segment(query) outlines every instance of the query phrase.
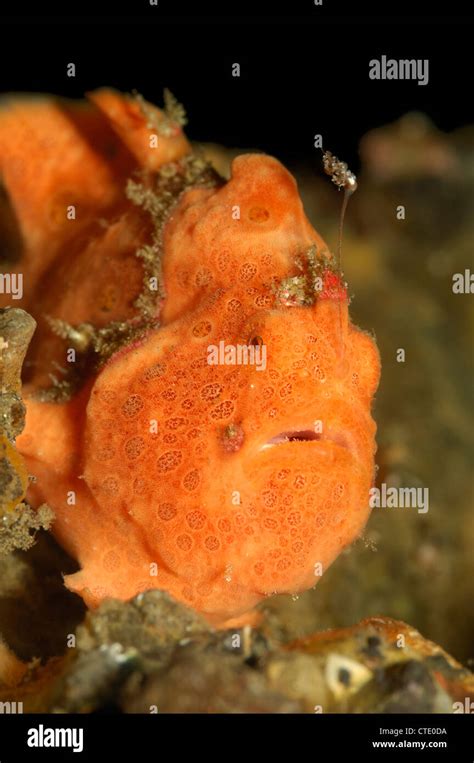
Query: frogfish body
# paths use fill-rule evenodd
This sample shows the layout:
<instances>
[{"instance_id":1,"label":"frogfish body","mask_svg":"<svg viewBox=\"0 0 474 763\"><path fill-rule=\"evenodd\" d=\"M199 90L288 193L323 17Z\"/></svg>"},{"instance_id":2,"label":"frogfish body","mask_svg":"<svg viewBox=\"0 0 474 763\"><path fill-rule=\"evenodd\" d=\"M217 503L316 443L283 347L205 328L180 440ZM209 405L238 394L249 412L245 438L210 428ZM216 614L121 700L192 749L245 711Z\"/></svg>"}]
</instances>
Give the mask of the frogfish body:
<instances>
[{"instance_id":1,"label":"frogfish body","mask_svg":"<svg viewBox=\"0 0 474 763\"><path fill-rule=\"evenodd\" d=\"M38 326L25 368L26 428L16 443L33 478L27 497L34 507L46 501L55 512L54 535L80 565L80 571L65 577L65 584L92 608L108 597L127 599L149 588L162 588L218 625L244 616L269 594L301 592L313 586L341 551L359 535L369 516L369 491L374 479L375 426L370 409L381 371L374 339L350 323L346 285L327 246L306 218L293 176L275 159L265 155L241 155L233 161L229 182L222 181L193 152L177 122L147 103L104 89L90 94L88 104L13 97L0 108L0 216L8 257L2 271L24 275L21 305L35 316ZM14 304L6 293L1 304Z\"/></svg>"}]
</instances>

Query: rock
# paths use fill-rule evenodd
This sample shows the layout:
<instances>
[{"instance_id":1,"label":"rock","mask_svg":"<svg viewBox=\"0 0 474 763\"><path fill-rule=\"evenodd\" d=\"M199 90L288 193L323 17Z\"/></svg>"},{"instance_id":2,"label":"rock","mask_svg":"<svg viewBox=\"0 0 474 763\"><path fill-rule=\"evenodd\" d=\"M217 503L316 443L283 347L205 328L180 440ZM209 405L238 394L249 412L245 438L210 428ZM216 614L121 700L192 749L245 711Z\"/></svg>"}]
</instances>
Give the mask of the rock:
<instances>
[{"instance_id":1,"label":"rock","mask_svg":"<svg viewBox=\"0 0 474 763\"><path fill-rule=\"evenodd\" d=\"M249 628L219 631L212 630L198 615L159 591L149 591L128 602L106 601L79 626L65 658L50 660L44 668L34 662L27 667L15 664L18 685L6 684L0 692L0 701L23 702L25 712L74 712L109 711L132 713L239 713L456 712L456 702L474 696L474 676L447 654L404 623L384 618L370 618L351 628L326 631L283 646L267 638L264 631ZM3 655L4 675L13 657ZM0 679L2 675L2 655L0 651Z\"/></svg>"}]
</instances>

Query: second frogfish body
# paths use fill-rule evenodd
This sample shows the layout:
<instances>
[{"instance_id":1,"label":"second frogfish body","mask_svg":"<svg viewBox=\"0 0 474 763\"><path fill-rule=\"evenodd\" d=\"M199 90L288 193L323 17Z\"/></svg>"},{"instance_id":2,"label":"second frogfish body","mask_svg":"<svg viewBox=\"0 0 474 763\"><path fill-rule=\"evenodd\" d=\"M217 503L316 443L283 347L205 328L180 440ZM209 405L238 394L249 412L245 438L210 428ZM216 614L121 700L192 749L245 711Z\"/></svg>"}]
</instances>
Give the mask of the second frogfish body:
<instances>
[{"instance_id":1,"label":"second frogfish body","mask_svg":"<svg viewBox=\"0 0 474 763\"><path fill-rule=\"evenodd\" d=\"M177 119L140 100L103 89L89 95L89 104L74 104L47 98L6 100L0 111L0 179L4 192L0 213L10 254L2 271L23 275L23 300L15 302L34 316L39 324L25 367L26 428L16 442L34 479L26 496L35 507L46 501L55 512L54 536L80 564L80 572L64 577L66 585L92 607L109 597L127 599L149 588L161 588L217 625L244 616L269 594L301 592L315 585L339 553L359 535L369 517L369 492L374 478L375 426L370 409L381 371L375 341L349 321L347 289L326 245L306 218L294 179L276 159L256 153L236 157L226 183L191 151ZM222 346L247 349L242 362L231 352L226 362L209 356ZM4 294L1 304L13 304Z\"/></svg>"}]
</instances>

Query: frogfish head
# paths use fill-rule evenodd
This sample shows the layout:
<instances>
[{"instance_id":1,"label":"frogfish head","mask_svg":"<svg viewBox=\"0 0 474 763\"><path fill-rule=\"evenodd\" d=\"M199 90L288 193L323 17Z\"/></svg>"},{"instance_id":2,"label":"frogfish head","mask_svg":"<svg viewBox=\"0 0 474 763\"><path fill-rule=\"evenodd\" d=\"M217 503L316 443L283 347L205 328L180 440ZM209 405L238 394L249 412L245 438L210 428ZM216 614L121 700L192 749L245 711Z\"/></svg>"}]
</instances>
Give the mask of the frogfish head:
<instances>
[{"instance_id":1,"label":"frogfish head","mask_svg":"<svg viewBox=\"0 0 474 763\"><path fill-rule=\"evenodd\" d=\"M118 526L141 538L133 565L122 548L113 547L122 561L112 570L102 569L101 592L116 588L119 568L124 592L131 595L145 586L163 588L216 623L244 614L271 593L295 593L313 587L339 553L359 535L369 516L369 492L374 476L375 426L370 409L381 371L374 339L350 323L346 288L333 256L306 218L294 179L275 159L261 155L243 155L233 161L231 180L217 189L193 189L184 194L164 230L163 280L166 292L159 329L150 332L144 340L113 357L96 377L88 398L82 437L83 478L99 515L114 537ZM99 599L74 575L68 584L93 603ZM156 563L157 575L144 584L141 567Z\"/></svg>"}]
</instances>

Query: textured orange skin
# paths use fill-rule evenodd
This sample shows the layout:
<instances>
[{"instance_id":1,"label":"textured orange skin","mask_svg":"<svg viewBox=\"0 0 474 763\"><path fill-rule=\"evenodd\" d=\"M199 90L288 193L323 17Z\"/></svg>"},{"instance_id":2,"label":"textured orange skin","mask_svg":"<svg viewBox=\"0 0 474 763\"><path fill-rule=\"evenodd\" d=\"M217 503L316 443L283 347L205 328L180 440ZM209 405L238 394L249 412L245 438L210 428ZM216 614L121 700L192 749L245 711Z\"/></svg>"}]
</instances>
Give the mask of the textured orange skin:
<instances>
[{"instance_id":1,"label":"textured orange skin","mask_svg":"<svg viewBox=\"0 0 474 763\"><path fill-rule=\"evenodd\" d=\"M299 274L294 258L314 244L320 249L326 246L304 215L295 181L279 162L265 155L243 155L233 162L231 180L219 190L194 189L185 194L165 227L163 268L166 297L161 313L162 327L117 355L67 404L27 402L26 428L17 443L37 481L30 489L30 501L47 501L56 513L55 536L81 564L81 571L65 578L66 585L94 607L107 597L126 599L149 588L160 588L199 611L217 625L246 614L267 595L278 592L294 593L312 587L334 559L359 534L369 517L368 494L374 475L375 426L369 411L379 377L379 356L373 340L350 323L346 299L317 299L312 307L278 305L271 287L272 281ZM127 238L126 253L108 240L110 228L78 251L72 283L58 277L68 255L60 235L49 265L48 304L60 308L50 313L75 323L98 315L97 290L108 285L96 261L99 254L135 272L128 252L149 230L142 218L118 197L120 236ZM93 95L138 165L147 166L146 129L136 114L127 125L129 106L110 90ZM255 365L208 365L208 344L243 344L258 335L267 347L267 369L258 371ZM30 389L36 389L51 362L50 336L40 329ZM321 441L289 441L261 450L267 441L282 432L312 429L318 419L324 425ZM39 264L32 264L43 244L31 244L30 296L25 305L36 315ZM129 276L114 303L114 315L131 315ZM237 449L226 447L226 426L234 423L241 435ZM186 144L163 148L163 162L183 154ZM41 229L40 220L32 224L35 205L23 223ZM0 118L0 147L9 133ZM67 505L68 491L76 491L76 506ZM64 357L64 343L54 348L55 357ZM232 218L235 205L240 206L240 220ZM160 165L153 154L153 171Z\"/></svg>"},{"instance_id":2,"label":"textured orange skin","mask_svg":"<svg viewBox=\"0 0 474 763\"><path fill-rule=\"evenodd\" d=\"M47 314L74 324L89 321L99 328L112 321L130 319L134 316L133 302L141 287L142 271L135 254L138 247L149 240L150 220L127 201L124 192L127 180L136 169L154 170L162 163L178 159L191 149L182 132L170 138L160 138L158 147L148 151L148 162L143 159L144 145L149 145L149 135L136 102L107 89L101 89L89 95L92 104L34 96L11 96L0 99L0 182L7 190L22 233L24 250L20 262L8 267L9 272L24 273L24 299L10 303L30 310L39 324L29 355L25 378L36 386L49 386L54 362L64 364L64 341L53 335L46 319ZM69 205L76 206L76 220L67 220L66 211ZM7 295L0 295L0 304L10 304ZM126 144L121 137L125 130L128 138Z\"/></svg>"}]
</instances>

